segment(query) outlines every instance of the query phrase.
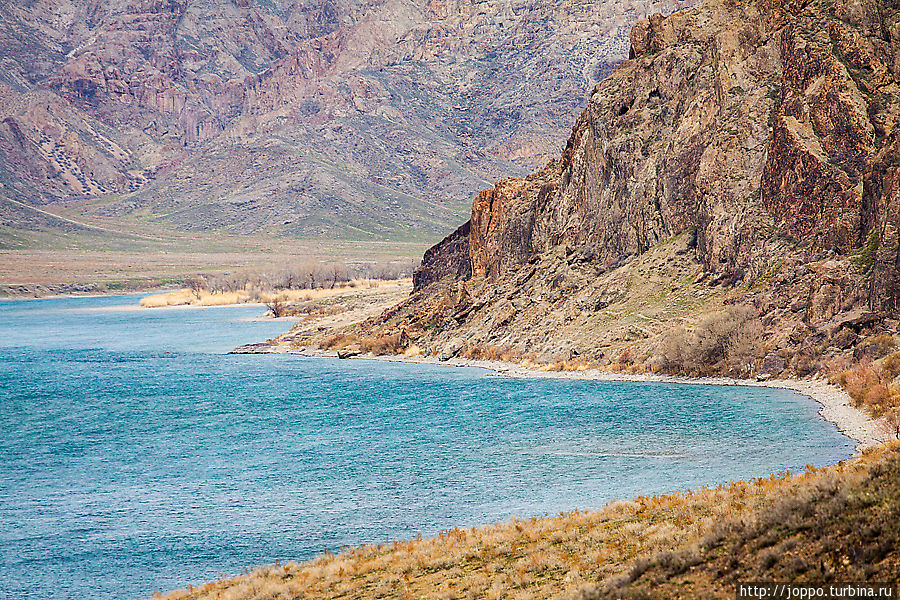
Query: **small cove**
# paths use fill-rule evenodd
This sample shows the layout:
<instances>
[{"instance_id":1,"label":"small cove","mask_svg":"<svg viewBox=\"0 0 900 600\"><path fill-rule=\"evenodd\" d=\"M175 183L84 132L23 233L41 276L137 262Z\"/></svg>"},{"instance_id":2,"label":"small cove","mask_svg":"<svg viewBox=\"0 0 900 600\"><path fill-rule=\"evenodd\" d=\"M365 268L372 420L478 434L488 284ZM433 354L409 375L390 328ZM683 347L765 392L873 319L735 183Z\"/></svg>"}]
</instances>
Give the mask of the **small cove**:
<instances>
[{"instance_id":1,"label":"small cove","mask_svg":"<svg viewBox=\"0 0 900 600\"><path fill-rule=\"evenodd\" d=\"M132 598L211 579L275 560L308 559L327 548L434 534L452 527L598 507L613 499L679 490L833 463L851 456L854 444L818 415L818 404L789 390L719 386L499 378L482 369L272 355L226 355L231 347L279 335L290 323L254 319L265 310L259 306L136 311L137 297L121 296L0 303L0 598Z\"/></svg>"}]
</instances>

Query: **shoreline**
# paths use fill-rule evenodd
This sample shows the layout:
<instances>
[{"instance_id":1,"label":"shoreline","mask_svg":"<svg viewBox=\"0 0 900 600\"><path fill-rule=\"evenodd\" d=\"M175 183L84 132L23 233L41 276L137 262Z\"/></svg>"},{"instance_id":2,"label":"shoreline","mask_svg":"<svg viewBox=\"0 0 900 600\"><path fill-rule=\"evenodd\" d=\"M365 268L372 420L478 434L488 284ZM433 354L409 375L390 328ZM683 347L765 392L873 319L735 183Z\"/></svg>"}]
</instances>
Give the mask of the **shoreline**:
<instances>
[{"instance_id":1,"label":"shoreline","mask_svg":"<svg viewBox=\"0 0 900 600\"><path fill-rule=\"evenodd\" d=\"M699 378L656 374L632 374L594 369L579 371L550 371L509 362L453 358L444 362L435 357L367 354L353 356L346 359L369 360L416 364L428 364L455 367L474 367L492 371L491 376L517 378L631 382L640 383L664 383L696 385L760 387L790 390L809 398L819 405L818 413L824 420L833 424L845 436L855 442L854 456L860 455L864 450L892 441L884 423L852 405L851 398L845 391L821 379L772 379L764 381L718 377ZM301 356L339 358L337 352L303 347L295 350L282 346L264 343L241 346L230 352L237 354L292 354Z\"/></svg>"},{"instance_id":2,"label":"shoreline","mask_svg":"<svg viewBox=\"0 0 900 600\"><path fill-rule=\"evenodd\" d=\"M78 293L76 292L37 296L0 296L0 302L18 302L61 299L101 298L106 297L118 297L134 295L137 296L142 296L146 295L146 291L130 291L96 293L92 292Z\"/></svg>"},{"instance_id":3,"label":"shoreline","mask_svg":"<svg viewBox=\"0 0 900 600\"><path fill-rule=\"evenodd\" d=\"M0 293L0 301L28 301L52 299L66 299L112 297L132 295L140 295L144 296L170 292L181 288L169 283L162 283L158 285L142 286L126 289L111 289L101 290L93 289L62 291L52 290L54 286L61 287L82 285L77 283L49 284L25 284L1 283L0 288L28 287L32 285L42 287L47 292L37 291L10 294L6 290ZM48 290L45 286L51 286Z\"/></svg>"}]
</instances>

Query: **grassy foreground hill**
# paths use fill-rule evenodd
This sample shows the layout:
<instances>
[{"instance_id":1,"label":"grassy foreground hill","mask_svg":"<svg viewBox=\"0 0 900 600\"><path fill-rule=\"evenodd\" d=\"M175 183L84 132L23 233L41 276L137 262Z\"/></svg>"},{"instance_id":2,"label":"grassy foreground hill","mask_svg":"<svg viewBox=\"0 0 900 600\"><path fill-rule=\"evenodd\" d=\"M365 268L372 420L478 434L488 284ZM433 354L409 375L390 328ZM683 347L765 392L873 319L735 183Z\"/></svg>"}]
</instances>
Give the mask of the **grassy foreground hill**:
<instances>
[{"instance_id":1,"label":"grassy foreground hill","mask_svg":"<svg viewBox=\"0 0 900 600\"><path fill-rule=\"evenodd\" d=\"M784 474L689 492L614 502L595 512L578 512L445 532L434 538L399 541L324 554L311 562L269 565L240 576L166 594L166 600L230 600L406 598L522 598L734 598L735 583L753 581L831 582L848 581L896 581L900 575L900 442L867 451L854 460L798 474Z\"/></svg>"}]
</instances>

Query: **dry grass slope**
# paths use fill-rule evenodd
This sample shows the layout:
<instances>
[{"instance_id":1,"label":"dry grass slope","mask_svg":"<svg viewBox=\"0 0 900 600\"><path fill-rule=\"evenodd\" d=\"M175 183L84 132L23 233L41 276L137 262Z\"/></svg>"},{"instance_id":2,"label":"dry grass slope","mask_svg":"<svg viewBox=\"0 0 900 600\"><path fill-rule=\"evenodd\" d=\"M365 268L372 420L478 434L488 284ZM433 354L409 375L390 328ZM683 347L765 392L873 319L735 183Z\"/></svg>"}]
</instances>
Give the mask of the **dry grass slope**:
<instances>
[{"instance_id":1,"label":"dry grass slope","mask_svg":"<svg viewBox=\"0 0 900 600\"><path fill-rule=\"evenodd\" d=\"M241 576L169 593L165 600L230 600L408 598L489 598L524 599L565 597L582 598L733 598L733 582L757 578L803 581L834 581L844 579L896 580L900 573L900 554L897 549L900 518L900 443L869 451L854 461L793 475L785 474L685 493L615 502L596 512L574 512L551 518L537 518L469 529L455 529L435 537L348 549L307 562L262 567Z\"/></svg>"}]
</instances>

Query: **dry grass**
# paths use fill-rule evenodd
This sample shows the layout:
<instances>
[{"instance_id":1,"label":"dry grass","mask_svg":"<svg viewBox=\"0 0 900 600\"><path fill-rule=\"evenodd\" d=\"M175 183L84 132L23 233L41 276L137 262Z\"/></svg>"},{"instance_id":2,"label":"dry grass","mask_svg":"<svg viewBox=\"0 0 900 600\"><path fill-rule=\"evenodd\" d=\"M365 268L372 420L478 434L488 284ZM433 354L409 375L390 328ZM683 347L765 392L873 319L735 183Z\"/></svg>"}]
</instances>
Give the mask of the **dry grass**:
<instances>
[{"instance_id":1,"label":"dry grass","mask_svg":"<svg viewBox=\"0 0 900 600\"><path fill-rule=\"evenodd\" d=\"M240 304L259 301L256 295L246 291L215 294L207 292L196 292L186 289L151 295L140 299L140 306L147 308L157 308L173 306L216 306Z\"/></svg>"},{"instance_id":2,"label":"dry grass","mask_svg":"<svg viewBox=\"0 0 900 600\"><path fill-rule=\"evenodd\" d=\"M766 581L808 583L897 581L900 571L900 527L900 445L894 444L873 451L855 464L841 465L814 473L779 491L746 518L724 520L715 524L697 543L635 561L627 576L609 580L577 596L581 600L632 598L734 598L737 582Z\"/></svg>"},{"instance_id":3,"label":"dry grass","mask_svg":"<svg viewBox=\"0 0 900 600\"><path fill-rule=\"evenodd\" d=\"M815 500L822 489L861 488L869 472L888 462L896 468L900 458L897 446L870 452L855 461L796 475L779 474L763 479L706 488L688 493L636 498L632 501L615 502L596 512L573 512L553 518L536 518L468 529L454 529L432 538L395 542L346 550L338 554L325 554L309 562L262 567L241 576L168 594L166 600L251 600L301 598L344 599L381 598L495 598L518 599L560 597L603 581L619 586L640 578L653 564L681 574L698 562L697 554L702 548L723 547L750 539L743 525L757 523L790 522L796 511L808 510L808 504L786 501L795 498Z\"/></svg>"},{"instance_id":4,"label":"dry grass","mask_svg":"<svg viewBox=\"0 0 900 600\"><path fill-rule=\"evenodd\" d=\"M896 346L892 335L880 335L873 337L869 346L877 348L873 356L880 357L873 360L867 356L854 365L841 365L834 368L829 381L845 389L856 405L877 416L887 415L900 410L900 350L887 354Z\"/></svg>"},{"instance_id":5,"label":"dry grass","mask_svg":"<svg viewBox=\"0 0 900 600\"><path fill-rule=\"evenodd\" d=\"M250 303L266 303L277 297L288 303L317 301L356 293L365 294L375 290L411 287L411 279L397 280L354 280L328 288L281 290L243 290L232 292L211 292L204 290L184 289L166 293L152 295L141 299L140 305L149 308L189 305L194 306L217 306Z\"/></svg>"},{"instance_id":6,"label":"dry grass","mask_svg":"<svg viewBox=\"0 0 900 600\"><path fill-rule=\"evenodd\" d=\"M319 344L321 348L329 350L353 350L365 353L370 353L378 356L387 355L394 355L404 353L407 348L407 343L401 334L379 334L372 336L360 336L354 333L340 333L328 337ZM414 351L411 355L417 355Z\"/></svg>"}]
</instances>

